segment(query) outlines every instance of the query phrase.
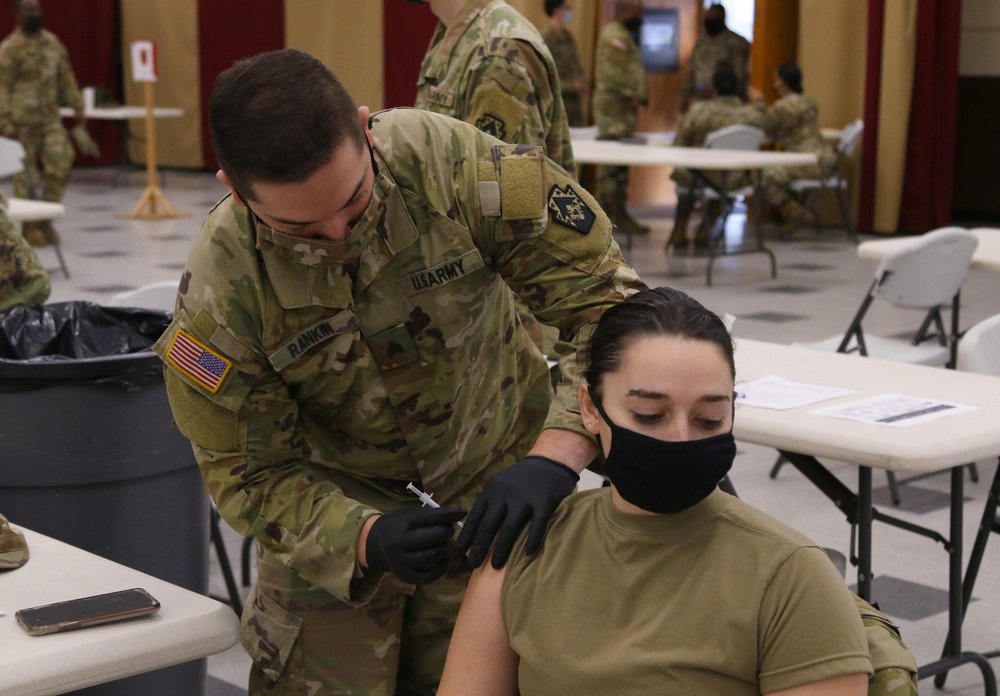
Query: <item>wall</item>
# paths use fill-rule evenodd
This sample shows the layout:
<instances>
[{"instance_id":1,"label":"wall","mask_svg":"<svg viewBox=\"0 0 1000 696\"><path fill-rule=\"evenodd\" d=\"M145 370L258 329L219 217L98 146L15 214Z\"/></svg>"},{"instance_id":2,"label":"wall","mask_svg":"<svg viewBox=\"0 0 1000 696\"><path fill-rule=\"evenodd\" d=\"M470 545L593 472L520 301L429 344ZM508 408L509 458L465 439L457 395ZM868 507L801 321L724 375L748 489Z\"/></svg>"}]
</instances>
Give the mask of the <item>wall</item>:
<instances>
[{"instance_id":1,"label":"wall","mask_svg":"<svg viewBox=\"0 0 1000 696\"><path fill-rule=\"evenodd\" d=\"M993 0L963 0L962 23L955 176L954 211L956 216L987 221L994 225L1000 218L1000 177L996 177L996 164L1000 159L1000 131L996 127L997 115L1000 111L1000 4Z\"/></svg>"}]
</instances>

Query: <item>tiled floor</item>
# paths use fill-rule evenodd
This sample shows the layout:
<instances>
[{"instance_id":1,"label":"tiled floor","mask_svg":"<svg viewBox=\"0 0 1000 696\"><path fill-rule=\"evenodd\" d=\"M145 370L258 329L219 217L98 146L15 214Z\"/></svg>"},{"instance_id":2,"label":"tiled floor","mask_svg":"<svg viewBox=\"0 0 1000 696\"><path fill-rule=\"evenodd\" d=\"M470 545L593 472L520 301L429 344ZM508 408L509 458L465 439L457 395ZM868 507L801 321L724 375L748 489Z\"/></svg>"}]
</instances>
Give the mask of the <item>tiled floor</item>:
<instances>
[{"instance_id":1,"label":"tiled floor","mask_svg":"<svg viewBox=\"0 0 1000 696\"><path fill-rule=\"evenodd\" d=\"M736 316L735 335L783 343L821 338L844 331L870 282L876 263L858 259L843 230L827 229L819 238L809 229L799 230L789 243L767 238L778 259L778 278L770 279L768 259L760 254L733 256L716 261L712 288L705 285L705 257L679 253L664 254L662 246L670 231L672 207L664 206L633 211L654 229L647 238L636 238L626 255L650 285L671 285L687 291L714 310ZM81 170L74 177L65 201L69 215L58 224L71 279L60 276L52 249L39 249L40 256L53 273L52 302L82 298L103 303L116 293L156 281L178 278L191 242L204 216L224 192L211 173L169 172L163 190L174 206L190 217L160 221L134 221L115 217L132 209L145 184L143 171ZM938 543L883 525L875 525L875 599L900 623L906 640L921 664L938 656L945 634L946 555ZM741 444L732 479L742 498L803 531L824 546L850 555L850 530L842 514L795 470L787 466L774 481L767 476L775 457L773 450ZM988 549L964 633L965 648L986 651L1000 649L1000 596L997 578L1000 571L1000 538ZM947 533L946 476L937 476L904 486L899 517ZM1000 275L971 270L962 297L962 325L966 327L1000 310ZM223 696L245 693L248 660L239 647L209 659L210 693ZM979 464L980 482L967 484L966 547L967 556L996 463L990 460ZM953 673L943 693L969 695L983 692L977 670L967 666ZM891 333L912 330L921 318L915 313L904 318L877 309ZM831 469L853 489L856 483L852 465L832 462ZM238 575L241 540L226 529L230 555ZM731 217L728 236L736 244L741 236L742 215ZM212 592L222 596L226 591L213 556ZM878 489L876 502L886 509L892 507L883 489ZM920 686L923 695L937 692L929 682ZM876 471L875 485L884 485L885 477ZM854 568L848 567L847 580L854 583Z\"/></svg>"}]
</instances>

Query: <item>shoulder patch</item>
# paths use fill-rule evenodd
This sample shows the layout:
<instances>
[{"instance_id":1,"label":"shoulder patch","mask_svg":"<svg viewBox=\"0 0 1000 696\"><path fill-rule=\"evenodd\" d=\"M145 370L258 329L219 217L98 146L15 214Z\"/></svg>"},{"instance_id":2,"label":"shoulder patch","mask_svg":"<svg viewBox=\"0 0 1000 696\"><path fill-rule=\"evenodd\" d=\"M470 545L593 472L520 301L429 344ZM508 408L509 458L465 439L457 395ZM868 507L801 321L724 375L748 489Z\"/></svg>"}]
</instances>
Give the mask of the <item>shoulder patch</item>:
<instances>
[{"instance_id":1,"label":"shoulder patch","mask_svg":"<svg viewBox=\"0 0 1000 696\"><path fill-rule=\"evenodd\" d=\"M213 394L217 392L232 366L232 362L211 350L195 339L184 330L178 329L172 340L166 355L167 360L181 372Z\"/></svg>"},{"instance_id":2,"label":"shoulder patch","mask_svg":"<svg viewBox=\"0 0 1000 696\"><path fill-rule=\"evenodd\" d=\"M475 123L476 127L480 130L501 140L506 140L506 125L504 120L498 116L488 113L484 113Z\"/></svg>"},{"instance_id":3,"label":"shoulder patch","mask_svg":"<svg viewBox=\"0 0 1000 696\"><path fill-rule=\"evenodd\" d=\"M549 191L548 200L548 209L551 217L557 222L584 235L589 233L597 217L594 212L572 187L568 183L564 188L555 183Z\"/></svg>"}]
</instances>

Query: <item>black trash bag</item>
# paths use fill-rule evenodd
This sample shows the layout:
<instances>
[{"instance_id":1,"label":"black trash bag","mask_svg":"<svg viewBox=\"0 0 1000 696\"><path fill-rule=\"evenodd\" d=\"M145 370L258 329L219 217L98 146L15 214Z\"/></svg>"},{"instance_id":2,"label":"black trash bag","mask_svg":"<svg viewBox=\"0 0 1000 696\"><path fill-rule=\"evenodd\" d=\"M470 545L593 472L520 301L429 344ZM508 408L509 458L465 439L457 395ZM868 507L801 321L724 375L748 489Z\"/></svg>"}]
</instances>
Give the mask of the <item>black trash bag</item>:
<instances>
[{"instance_id":1,"label":"black trash bag","mask_svg":"<svg viewBox=\"0 0 1000 696\"><path fill-rule=\"evenodd\" d=\"M0 314L0 387L58 382L87 382L118 383L124 386L162 379L162 362L150 349L172 320L169 312L139 308L105 307L85 300L47 304L37 308L16 307Z\"/></svg>"}]
</instances>

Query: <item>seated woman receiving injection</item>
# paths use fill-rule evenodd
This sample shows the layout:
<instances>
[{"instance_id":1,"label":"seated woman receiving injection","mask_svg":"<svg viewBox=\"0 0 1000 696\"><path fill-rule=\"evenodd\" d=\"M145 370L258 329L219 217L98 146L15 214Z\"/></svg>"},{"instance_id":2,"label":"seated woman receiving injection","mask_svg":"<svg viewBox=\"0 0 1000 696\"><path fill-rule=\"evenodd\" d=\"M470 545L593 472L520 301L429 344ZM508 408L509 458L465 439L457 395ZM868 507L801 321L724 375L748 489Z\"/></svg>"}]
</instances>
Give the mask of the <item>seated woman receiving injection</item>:
<instances>
[{"instance_id":1,"label":"seated woman receiving injection","mask_svg":"<svg viewBox=\"0 0 1000 696\"><path fill-rule=\"evenodd\" d=\"M438 696L664 694L866 695L872 667L865 629L851 593L823 550L798 532L717 488L733 463L734 363L732 340L720 318L680 291L663 288L641 292L606 312L591 338L589 366L579 396L584 427L599 437L612 487L576 493L554 514L542 549L531 557L523 554L523 538L503 570L484 565L473 574L452 639Z\"/></svg>"}]
</instances>

